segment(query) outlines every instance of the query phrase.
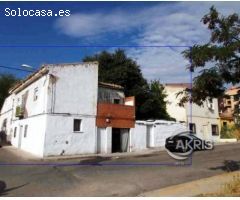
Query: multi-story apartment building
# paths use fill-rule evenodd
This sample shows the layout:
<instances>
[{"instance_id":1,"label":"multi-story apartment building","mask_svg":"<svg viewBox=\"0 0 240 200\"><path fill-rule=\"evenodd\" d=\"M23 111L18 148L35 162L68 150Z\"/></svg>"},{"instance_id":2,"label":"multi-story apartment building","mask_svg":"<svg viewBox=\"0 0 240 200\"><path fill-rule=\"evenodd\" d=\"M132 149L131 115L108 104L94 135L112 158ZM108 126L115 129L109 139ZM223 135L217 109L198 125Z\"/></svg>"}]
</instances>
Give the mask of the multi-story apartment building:
<instances>
[{"instance_id":1,"label":"multi-story apartment building","mask_svg":"<svg viewBox=\"0 0 240 200\"><path fill-rule=\"evenodd\" d=\"M240 88L239 86L237 87L232 87L227 90L226 91L224 97L219 99L219 110L221 122L221 126L225 127L234 125L239 116L240 110L240 104L239 106L240 100Z\"/></svg>"}]
</instances>

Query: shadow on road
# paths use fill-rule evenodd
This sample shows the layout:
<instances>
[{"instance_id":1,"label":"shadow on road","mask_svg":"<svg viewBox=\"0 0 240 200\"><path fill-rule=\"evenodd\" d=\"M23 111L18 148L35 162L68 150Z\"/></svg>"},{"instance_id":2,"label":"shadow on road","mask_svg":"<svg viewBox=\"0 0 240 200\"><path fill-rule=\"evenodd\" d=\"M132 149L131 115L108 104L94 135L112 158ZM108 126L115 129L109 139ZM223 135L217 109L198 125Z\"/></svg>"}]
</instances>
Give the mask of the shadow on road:
<instances>
[{"instance_id":1,"label":"shadow on road","mask_svg":"<svg viewBox=\"0 0 240 200\"><path fill-rule=\"evenodd\" d=\"M208 169L213 170L219 170L219 169L227 172L231 172L240 170L240 161L226 160L222 163L224 164L221 166L210 168Z\"/></svg>"},{"instance_id":2,"label":"shadow on road","mask_svg":"<svg viewBox=\"0 0 240 200\"><path fill-rule=\"evenodd\" d=\"M28 184L28 183L18 186L7 189L6 190L7 186L5 182L0 180L0 196L3 196L8 194L8 192L19 188L23 187Z\"/></svg>"},{"instance_id":3,"label":"shadow on road","mask_svg":"<svg viewBox=\"0 0 240 200\"><path fill-rule=\"evenodd\" d=\"M109 157L103 157L97 156L95 157L83 160L79 162L80 166L81 164L84 165L95 165L100 166L102 165L101 162L107 161L112 159Z\"/></svg>"},{"instance_id":4,"label":"shadow on road","mask_svg":"<svg viewBox=\"0 0 240 200\"><path fill-rule=\"evenodd\" d=\"M0 194L2 194L2 193L6 188L6 183L4 181L0 181Z\"/></svg>"},{"instance_id":5,"label":"shadow on road","mask_svg":"<svg viewBox=\"0 0 240 200\"><path fill-rule=\"evenodd\" d=\"M81 165L79 166L84 165L82 166L87 165L98 166L102 166L101 162L107 161L113 159L110 157L104 157L97 156L93 157L87 157L82 160L78 161L70 162L71 163L67 162L65 162L58 164L60 165L56 164L57 165L53 167L55 168L58 167L73 166L78 165L76 166Z\"/></svg>"}]
</instances>

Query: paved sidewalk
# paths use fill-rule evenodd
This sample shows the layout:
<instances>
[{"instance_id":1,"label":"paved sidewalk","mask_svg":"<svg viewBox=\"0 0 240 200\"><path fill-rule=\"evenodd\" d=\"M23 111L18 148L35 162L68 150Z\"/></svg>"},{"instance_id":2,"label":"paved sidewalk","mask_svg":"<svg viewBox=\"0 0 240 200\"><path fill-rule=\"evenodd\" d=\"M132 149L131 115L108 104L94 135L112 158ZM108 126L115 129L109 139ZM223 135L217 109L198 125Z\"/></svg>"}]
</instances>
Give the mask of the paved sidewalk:
<instances>
[{"instance_id":1,"label":"paved sidewalk","mask_svg":"<svg viewBox=\"0 0 240 200\"><path fill-rule=\"evenodd\" d=\"M71 155L51 156L42 158L30 153L15 147L11 146L5 146L1 148L4 148L8 150L8 151L17 157L23 160L28 161L52 161L61 160L80 159L86 159L99 157L102 158L122 158L135 157L147 155L153 155L163 151L165 151L165 147L161 147L151 148L144 149L136 152L126 152L118 153L98 154L85 154ZM215 146L225 145L229 145L230 143L216 143ZM231 142L234 144L240 143L240 142Z\"/></svg>"},{"instance_id":2,"label":"paved sidewalk","mask_svg":"<svg viewBox=\"0 0 240 200\"><path fill-rule=\"evenodd\" d=\"M157 153L165 150L165 148L163 147L146 149L136 152L127 152L119 153L99 154L87 154L71 155L51 156L42 158L32 154L25 151L12 146L5 146L1 148L3 148L5 149L16 157L17 157L22 160L29 161L50 161L61 160L80 159L84 159L100 157L103 158L120 158L135 157L140 156L157 154Z\"/></svg>"},{"instance_id":3,"label":"paved sidewalk","mask_svg":"<svg viewBox=\"0 0 240 200\"><path fill-rule=\"evenodd\" d=\"M154 148L146 149L136 152L127 152L117 153L99 154L89 154L71 155L53 156L51 156L43 158L43 160L64 160L82 158L91 158L95 157L110 158L122 158L142 156L146 155L150 155L155 154L162 151L165 151L165 149L164 147L160 147L158 148Z\"/></svg>"},{"instance_id":4,"label":"paved sidewalk","mask_svg":"<svg viewBox=\"0 0 240 200\"><path fill-rule=\"evenodd\" d=\"M1 148L7 150L10 154L14 155L15 158L17 158L17 160L29 161L32 160L40 160L41 158L28 152L24 151L13 146L4 146Z\"/></svg>"},{"instance_id":5,"label":"paved sidewalk","mask_svg":"<svg viewBox=\"0 0 240 200\"><path fill-rule=\"evenodd\" d=\"M175 196L179 197L188 196L197 196L201 194L205 194L214 193L218 192L222 190L225 184L232 181L234 176L240 176L240 171L235 171L237 172L226 173L219 175L194 181L189 182L182 184L172 186L152 191L140 194L139 196L148 197L157 197L162 196L166 197Z\"/></svg>"}]
</instances>

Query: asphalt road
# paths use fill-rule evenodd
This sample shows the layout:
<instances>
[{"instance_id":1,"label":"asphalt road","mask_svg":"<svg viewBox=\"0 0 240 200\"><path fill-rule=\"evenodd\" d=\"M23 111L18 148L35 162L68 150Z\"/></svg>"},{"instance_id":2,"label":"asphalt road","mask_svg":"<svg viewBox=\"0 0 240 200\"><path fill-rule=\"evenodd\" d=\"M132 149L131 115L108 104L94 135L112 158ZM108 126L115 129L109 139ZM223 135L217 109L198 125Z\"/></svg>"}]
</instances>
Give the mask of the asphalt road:
<instances>
[{"instance_id":1,"label":"asphalt road","mask_svg":"<svg viewBox=\"0 0 240 200\"><path fill-rule=\"evenodd\" d=\"M230 171L240 170L240 143L235 144L219 145L213 150L198 152L193 153L192 164L190 159L184 163L177 162L169 157L165 151L142 156L114 158L99 158L101 157L81 159L41 161L34 160L24 160L8 150L7 148L0 148L0 184L0 196L137 196L144 192L190 181L212 176ZM168 165L158 165L160 162Z\"/></svg>"}]
</instances>

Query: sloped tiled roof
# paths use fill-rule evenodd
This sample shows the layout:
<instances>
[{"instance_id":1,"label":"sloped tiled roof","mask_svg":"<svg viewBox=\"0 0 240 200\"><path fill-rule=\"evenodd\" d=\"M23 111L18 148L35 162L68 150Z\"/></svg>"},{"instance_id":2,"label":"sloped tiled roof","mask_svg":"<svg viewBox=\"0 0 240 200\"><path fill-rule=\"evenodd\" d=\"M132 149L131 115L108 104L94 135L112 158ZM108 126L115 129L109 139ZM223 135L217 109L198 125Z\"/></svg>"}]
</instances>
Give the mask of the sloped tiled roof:
<instances>
[{"instance_id":1,"label":"sloped tiled roof","mask_svg":"<svg viewBox=\"0 0 240 200\"><path fill-rule=\"evenodd\" d=\"M116 84L101 82L99 82L98 85L100 86L109 88L114 89L121 89L121 90L125 88L121 86Z\"/></svg>"}]
</instances>

